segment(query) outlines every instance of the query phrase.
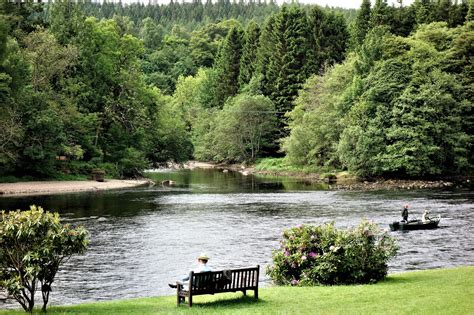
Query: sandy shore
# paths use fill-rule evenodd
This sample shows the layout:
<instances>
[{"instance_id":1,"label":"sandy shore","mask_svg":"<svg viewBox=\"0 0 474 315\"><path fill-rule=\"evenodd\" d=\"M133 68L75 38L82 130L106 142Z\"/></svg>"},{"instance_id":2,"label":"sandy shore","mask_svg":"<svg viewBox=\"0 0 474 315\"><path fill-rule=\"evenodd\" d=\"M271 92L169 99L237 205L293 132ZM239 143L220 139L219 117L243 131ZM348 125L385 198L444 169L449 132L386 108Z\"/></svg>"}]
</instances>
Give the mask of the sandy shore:
<instances>
[{"instance_id":1,"label":"sandy shore","mask_svg":"<svg viewBox=\"0 0 474 315\"><path fill-rule=\"evenodd\" d=\"M77 192L96 191L115 189L119 189L130 188L149 185L150 181L148 180L117 180L111 179L104 182L90 181L45 181L29 182L7 183L0 183L0 196L27 195L52 194Z\"/></svg>"}]
</instances>

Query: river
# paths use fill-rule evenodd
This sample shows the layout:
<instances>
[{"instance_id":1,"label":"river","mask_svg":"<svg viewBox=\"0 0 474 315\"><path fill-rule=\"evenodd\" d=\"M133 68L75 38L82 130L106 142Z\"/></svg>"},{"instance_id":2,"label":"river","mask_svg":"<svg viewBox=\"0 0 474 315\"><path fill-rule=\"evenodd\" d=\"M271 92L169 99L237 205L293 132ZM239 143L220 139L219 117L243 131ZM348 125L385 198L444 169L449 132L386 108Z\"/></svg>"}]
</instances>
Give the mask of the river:
<instances>
[{"instance_id":1,"label":"river","mask_svg":"<svg viewBox=\"0 0 474 315\"><path fill-rule=\"evenodd\" d=\"M51 297L51 305L72 304L95 301L175 294L166 284L194 267L196 258L203 251L210 256L209 266L215 270L259 265L264 269L271 261L272 250L277 249L283 229L300 224L318 224L334 221L338 227L356 226L362 219L368 219L388 229L388 223L399 219L403 204L410 204L410 217L420 217L424 209L430 209L433 215L441 215L440 228L433 230L402 232L389 232L395 237L400 248L398 255L389 264L389 273L473 264L474 258L474 238L472 234L474 219L472 215L474 194L468 190L416 190L363 192L326 190L320 185L303 182L293 178L272 178L245 176L237 172L224 173L217 170L182 170L154 173L150 176L159 182L166 179L175 181L176 185L114 191L23 197L0 197L0 209L26 209L31 203L59 212L65 222L82 225L90 231L90 246L85 255L72 257L58 273ZM261 286L271 285L269 279L261 271ZM13 301L0 307L18 306Z\"/></svg>"}]
</instances>

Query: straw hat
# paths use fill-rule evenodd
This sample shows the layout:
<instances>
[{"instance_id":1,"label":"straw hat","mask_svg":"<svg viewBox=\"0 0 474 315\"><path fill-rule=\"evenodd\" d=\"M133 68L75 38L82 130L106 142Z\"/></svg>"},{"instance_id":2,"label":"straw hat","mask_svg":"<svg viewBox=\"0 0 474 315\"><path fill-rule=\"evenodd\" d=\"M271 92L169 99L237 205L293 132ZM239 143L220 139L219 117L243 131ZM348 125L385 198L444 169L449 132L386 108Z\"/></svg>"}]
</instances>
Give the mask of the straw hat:
<instances>
[{"instance_id":1,"label":"straw hat","mask_svg":"<svg viewBox=\"0 0 474 315\"><path fill-rule=\"evenodd\" d=\"M205 261L209 260L209 257L206 255L208 254L202 253L197 257L199 260L207 260Z\"/></svg>"}]
</instances>

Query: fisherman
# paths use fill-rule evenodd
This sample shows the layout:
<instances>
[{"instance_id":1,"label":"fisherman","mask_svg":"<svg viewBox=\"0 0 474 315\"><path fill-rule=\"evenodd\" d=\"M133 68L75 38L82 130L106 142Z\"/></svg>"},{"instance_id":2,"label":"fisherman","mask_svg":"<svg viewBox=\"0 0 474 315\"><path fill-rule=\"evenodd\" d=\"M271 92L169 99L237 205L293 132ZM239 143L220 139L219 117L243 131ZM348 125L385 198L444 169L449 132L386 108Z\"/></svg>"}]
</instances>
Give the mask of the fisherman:
<instances>
[{"instance_id":1,"label":"fisherman","mask_svg":"<svg viewBox=\"0 0 474 315\"><path fill-rule=\"evenodd\" d=\"M406 204L403 209L402 211L402 215L401 213L403 220L403 221L408 222L408 210L409 206L410 205Z\"/></svg>"},{"instance_id":2,"label":"fisherman","mask_svg":"<svg viewBox=\"0 0 474 315\"><path fill-rule=\"evenodd\" d=\"M431 221L431 220L428 215L430 212L430 211L426 209L423 214L422 217L422 221L423 223L427 223Z\"/></svg>"}]
</instances>

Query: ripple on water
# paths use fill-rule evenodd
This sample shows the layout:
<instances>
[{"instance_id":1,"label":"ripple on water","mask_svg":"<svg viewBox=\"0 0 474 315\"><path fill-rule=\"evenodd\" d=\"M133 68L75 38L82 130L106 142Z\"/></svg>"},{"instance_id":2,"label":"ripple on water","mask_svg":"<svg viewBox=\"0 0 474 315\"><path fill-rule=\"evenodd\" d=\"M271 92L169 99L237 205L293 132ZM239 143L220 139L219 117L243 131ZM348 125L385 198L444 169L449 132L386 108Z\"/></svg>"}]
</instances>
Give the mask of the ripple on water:
<instances>
[{"instance_id":1,"label":"ripple on water","mask_svg":"<svg viewBox=\"0 0 474 315\"><path fill-rule=\"evenodd\" d=\"M198 183L187 188L157 188L96 195L71 195L45 198L42 204L46 209L61 209L66 222L83 224L91 233L90 249L84 255L71 258L58 274L51 298L53 304L70 304L91 301L174 294L167 286L168 281L175 279L193 267L197 254L207 252L211 257L209 264L214 269L234 268L260 264L263 270L271 261L272 250L278 248L282 231L286 228L300 224L320 224L334 220L339 228L357 225L363 217L369 219L386 229L391 221L398 220L403 204L410 202L411 217L420 217L425 208L431 209L434 216L440 214L442 218L439 230L390 232L400 246L398 256L389 263L390 272L448 267L472 264L474 244L471 228L474 224L471 192L451 193L434 191L358 192L314 191L249 191L248 187L240 191L218 192L208 187L219 187L218 183ZM6 199L0 199L0 208L13 208L14 201L2 204ZM262 269L261 278L263 285L268 284L269 280ZM193 190L192 186L200 186L199 191ZM210 190L203 193L203 186Z\"/></svg>"}]
</instances>

